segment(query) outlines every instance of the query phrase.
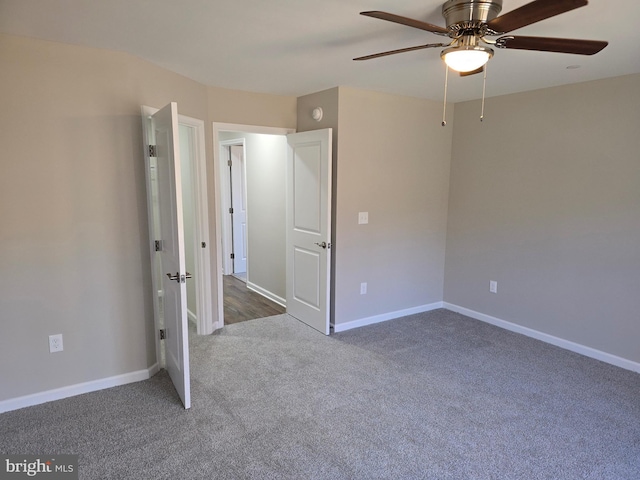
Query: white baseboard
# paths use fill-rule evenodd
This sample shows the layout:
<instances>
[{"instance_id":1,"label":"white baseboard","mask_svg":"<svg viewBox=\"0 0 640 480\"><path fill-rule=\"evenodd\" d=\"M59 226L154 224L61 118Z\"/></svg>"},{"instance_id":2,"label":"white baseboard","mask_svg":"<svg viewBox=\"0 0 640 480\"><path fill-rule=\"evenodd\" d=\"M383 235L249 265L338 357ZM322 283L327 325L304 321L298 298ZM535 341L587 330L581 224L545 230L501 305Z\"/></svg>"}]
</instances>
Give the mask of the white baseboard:
<instances>
[{"instance_id":1,"label":"white baseboard","mask_svg":"<svg viewBox=\"0 0 640 480\"><path fill-rule=\"evenodd\" d=\"M390 320L414 314L421 313L441 308L443 308L443 302L435 302L435 303L423 305L402 310L387 313L364 318L343 323L332 324L335 333L344 331Z\"/></svg>"},{"instance_id":2,"label":"white baseboard","mask_svg":"<svg viewBox=\"0 0 640 480\"><path fill-rule=\"evenodd\" d=\"M624 369L640 373L640 363L636 362L564 339L557 337L532 329L484 314L453 304L443 302L443 307L447 309L504 329L530 337L559 347L568 350L605 362Z\"/></svg>"},{"instance_id":3,"label":"white baseboard","mask_svg":"<svg viewBox=\"0 0 640 480\"><path fill-rule=\"evenodd\" d=\"M0 401L0 413L6 412L78 395L145 380L156 374L159 370L159 366L157 363L150 367L150 368L129 373L59 388L6 400Z\"/></svg>"},{"instance_id":4,"label":"white baseboard","mask_svg":"<svg viewBox=\"0 0 640 480\"><path fill-rule=\"evenodd\" d=\"M247 281L246 285L248 289L253 291L278 304L285 308L286 308L286 299L282 298L267 290L251 282Z\"/></svg>"},{"instance_id":5,"label":"white baseboard","mask_svg":"<svg viewBox=\"0 0 640 480\"><path fill-rule=\"evenodd\" d=\"M188 319L189 320L195 325L197 325L198 324L196 315L191 311L192 310L187 309L187 313Z\"/></svg>"}]
</instances>

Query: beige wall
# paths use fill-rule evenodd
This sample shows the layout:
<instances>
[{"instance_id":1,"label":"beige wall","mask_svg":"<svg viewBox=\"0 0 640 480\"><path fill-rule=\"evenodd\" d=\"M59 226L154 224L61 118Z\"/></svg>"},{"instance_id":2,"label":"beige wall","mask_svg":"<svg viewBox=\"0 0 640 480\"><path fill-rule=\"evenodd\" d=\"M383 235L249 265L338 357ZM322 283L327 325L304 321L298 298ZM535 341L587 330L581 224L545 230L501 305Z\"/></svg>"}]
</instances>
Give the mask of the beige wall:
<instances>
[{"instance_id":1,"label":"beige wall","mask_svg":"<svg viewBox=\"0 0 640 480\"><path fill-rule=\"evenodd\" d=\"M295 125L295 99L210 88L124 53L73 46L0 34L0 90L3 94L0 118L0 165L0 249L0 400L146 369L155 362L155 335L153 322L145 182L140 105L159 107L176 100L181 114L206 121L211 240L215 239L214 202L211 120L290 127ZM64 353L48 353L48 334L64 334ZM212 254L213 272L218 271Z\"/></svg>"},{"instance_id":2,"label":"beige wall","mask_svg":"<svg viewBox=\"0 0 640 480\"><path fill-rule=\"evenodd\" d=\"M423 306L442 300L449 168L452 128L441 128L439 117L442 105L430 101L341 87L305 97L298 110L300 130L331 127L338 130L337 156L334 160L335 183L334 188L334 303L333 321L336 325ZM327 119L319 123L310 120L310 111L315 106L322 106ZM357 225L359 211L369 212L369 225ZM368 282L368 295L360 295L360 282Z\"/></svg>"},{"instance_id":3,"label":"beige wall","mask_svg":"<svg viewBox=\"0 0 640 480\"><path fill-rule=\"evenodd\" d=\"M343 323L440 301L446 301L640 362L637 286L640 282L640 135L640 79L638 75L489 99L484 124L478 122L479 102L456 104L455 121L441 128L439 103L343 88L297 99L207 87L127 54L0 35L0 90L3 94L0 124L0 400L145 369L155 363L155 350L140 112L140 104L158 107L177 100L180 113L206 121L211 241L216 237L211 121L293 128L299 114L299 130L334 126L337 139L334 234L335 276L335 323ZM64 334L64 353L48 354L47 336L58 332ZM310 123L307 110L318 102L325 108L325 122ZM369 211L370 225L357 226L358 211ZM499 281L499 294L488 294L488 280ZM359 296L360 281L369 283L369 295ZM443 263L448 208L446 269ZM452 191L448 197L450 158Z\"/></svg>"},{"instance_id":4,"label":"beige wall","mask_svg":"<svg viewBox=\"0 0 640 480\"><path fill-rule=\"evenodd\" d=\"M637 362L640 358L640 198L640 74L488 99L484 124L478 121L480 106L476 101L456 105L454 130L446 262L445 301ZM489 294L489 280L498 280L498 294Z\"/></svg>"},{"instance_id":5,"label":"beige wall","mask_svg":"<svg viewBox=\"0 0 640 480\"><path fill-rule=\"evenodd\" d=\"M450 159L453 121L446 129L441 126L441 104L427 100L384 94L341 87L339 99L340 136L338 141L336 235L337 262L335 296L335 324L427 305L442 300ZM357 219L360 211L369 212L369 225L358 225ZM360 282L368 282L368 295L360 295Z\"/></svg>"},{"instance_id":6,"label":"beige wall","mask_svg":"<svg viewBox=\"0 0 640 480\"><path fill-rule=\"evenodd\" d=\"M275 127L288 128L296 128L296 97L273 95L232 90L215 87L208 87L210 119L214 122Z\"/></svg>"},{"instance_id":7,"label":"beige wall","mask_svg":"<svg viewBox=\"0 0 640 480\"><path fill-rule=\"evenodd\" d=\"M140 113L140 104L163 105L174 99L180 103L183 114L206 119L207 90L199 84L123 54L2 35L0 39L0 90L3 94L0 134L2 173L0 177L0 246L0 320L2 324L0 355L1 399L145 369L155 362L144 169ZM48 354L48 334L64 334L64 353Z\"/></svg>"},{"instance_id":8,"label":"beige wall","mask_svg":"<svg viewBox=\"0 0 640 480\"><path fill-rule=\"evenodd\" d=\"M334 137L340 133L338 126L339 122L339 114L338 110L339 104L339 93L340 89L337 87L330 89L299 97L297 103L297 131L301 132L306 131L328 128L332 128ZM319 107L323 109L323 116L321 120L317 121L312 118L312 113L315 107Z\"/></svg>"}]
</instances>

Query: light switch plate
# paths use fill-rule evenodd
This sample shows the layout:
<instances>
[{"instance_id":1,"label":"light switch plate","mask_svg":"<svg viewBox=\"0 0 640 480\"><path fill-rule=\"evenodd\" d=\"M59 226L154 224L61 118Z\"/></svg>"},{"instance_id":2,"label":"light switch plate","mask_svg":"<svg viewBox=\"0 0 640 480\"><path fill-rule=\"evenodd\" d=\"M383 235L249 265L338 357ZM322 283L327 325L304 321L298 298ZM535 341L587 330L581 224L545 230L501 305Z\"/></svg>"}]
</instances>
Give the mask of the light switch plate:
<instances>
[{"instance_id":1,"label":"light switch plate","mask_svg":"<svg viewBox=\"0 0 640 480\"><path fill-rule=\"evenodd\" d=\"M57 334L55 335L50 335L49 338L49 349L50 353L53 353L63 351L63 338L62 334Z\"/></svg>"},{"instance_id":2,"label":"light switch plate","mask_svg":"<svg viewBox=\"0 0 640 480\"><path fill-rule=\"evenodd\" d=\"M368 224L368 212L359 212L358 217L358 224Z\"/></svg>"}]
</instances>

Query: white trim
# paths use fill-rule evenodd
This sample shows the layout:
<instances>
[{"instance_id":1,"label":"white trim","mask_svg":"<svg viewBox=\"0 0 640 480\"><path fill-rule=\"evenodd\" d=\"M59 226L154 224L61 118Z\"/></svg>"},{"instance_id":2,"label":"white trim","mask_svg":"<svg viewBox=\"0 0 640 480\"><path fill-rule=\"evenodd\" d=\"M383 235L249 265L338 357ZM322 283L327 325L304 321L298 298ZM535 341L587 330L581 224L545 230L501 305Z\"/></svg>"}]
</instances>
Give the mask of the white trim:
<instances>
[{"instance_id":1,"label":"white trim","mask_svg":"<svg viewBox=\"0 0 640 480\"><path fill-rule=\"evenodd\" d=\"M276 303L280 305L286 309L286 299L283 298L255 284L251 282L247 281L246 283L247 289L251 290Z\"/></svg>"},{"instance_id":2,"label":"white trim","mask_svg":"<svg viewBox=\"0 0 640 480\"><path fill-rule=\"evenodd\" d=\"M78 384L68 386L11 399L0 401L0 413L6 412L49 402L105 389L146 380L150 378L159 371L159 366L157 363L146 369Z\"/></svg>"},{"instance_id":3,"label":"white trim","mask_svg":"<svg viewBox=\"0 0 640 480\"><path fill-rule=\"evenodd\" d=\"M149 154L149 146L151 138L154 132L151 126L151 116L158 111L158 109L146 106L141 106L141 118L143 130L143 151L145 165L145 169L147 200L148 214L149 246L153 291L158 293L158 295L152 295L153 299L154 317L154 332L156 351L156 361L163 363L162 347L158 331L163 328L163 321L160 314L160 301L162 289L162 285L158 285L158 279L156 267L157 265L156 259L155 242L156 235L154 221L154 212L152 196L151 161Z\"/></svg>"},{"instance_id":4,"label":"white trim","mask_svg":"<svg viewBox=\"0 0 640 480\"><path fill-rule=\"evenodd\" d=\"M222 180L219 175L215 175L215 204L217 205L215 217L216 235L215 243L216 247L217 283L217 288L214 294L215 302L217 306L217 320L211 319L210 329L211 331L224 327L224 312L222 267L223 263L222 252L222 233L221 233L223 218L221 184ZM220 154L220 146L219 133L225 131L244 133L256 133L261 134L284 135L295 132L295 129L278 127L272 127L236 124L213 122L212 126L213 130L213 157L214 172L220 172L222 162ZM245 151L245 161L247 160Z\"/></svg>"},{"instance_id":5,"label":"white trim","mask_svg":"<svg viewBox=\"0 0 640 480\"><path fill-rule=\"evenodd\" d=\"M229 275L234 272L233 265L230 254L233 250L232 241L232 224L231 217L228 213L231 206L230 181L231 181L229 168L224 161L219 162L220 169L219 174L221 189L221 202L220 207L223 214L223 219L221 227L222 243L221 241L222 251L222 267L223 275ZM231 146L242 146L244 155L246 160L246 151L245 138L241 138L219 141L220 157L222 159L228 154Z\"/></svg>"},{"instance_id":6,"label":"white trim","mask_svg":"<svg viewBox=\"0 0 640 480\"><path fill-rule=\"evenodd\" d=\"M197 326L198 324L197 316L192 311L187 308L187 312L188 320Z\"/></svg>"},{"instance_id":7,"label":"white trim","mask_svg":"<svg viewBox=\"0 0 640 480\"><path fill-rule=\"evenodd\" d=\"M213 122L214 132L216 133L224 131L243 133L279 135L286 135L291 133L295 133L295 129L282 127L274 127L254 125L237 124Z\"/></svg>"},{"instance_id":8,"label":"white trim","mask_svg":"<svg viewBox=\"0 0 640 480\"><path fill-rule=\"evenodd\" d=\"M588 357L596 359L624 369L640 373L640 363L636 362L580 344L554 336L523 326L478 312L453 304L443 302L443 307L447 309L504 329L530 337Z\"/></svg>"},{"instance_id":9,"label":"white trim","mask_svg":"<svg viewBox=\"0 0 640 480\"><path fill-rule=\"evenodd\" d=\"M373 316L338 324L332 324L335 333L386 321L395 319L406 316L430 311L443 308L443 302L434 302L436 303L427 304L402 310L387 313Z\"/></svg>"},{"instance_id":10,"label":"white trim","mask_svg":"<svg viewBox=\"0 0 640 480\"><path fill-rule=\"evenodd\" d=\"M209 240L209 226L205 142L205 125L204 121L179 114L179 124L193 129L194 136L195 164L190 165L193 175L191 189L194 201L195 235L195 242L193 246L195 255L196 303L196 318L197 334L202 335L211 334L212 314L210 253L211 247ZM206 244L206 248L201 247L202 242Z\"/></svg>"}]
</instances>

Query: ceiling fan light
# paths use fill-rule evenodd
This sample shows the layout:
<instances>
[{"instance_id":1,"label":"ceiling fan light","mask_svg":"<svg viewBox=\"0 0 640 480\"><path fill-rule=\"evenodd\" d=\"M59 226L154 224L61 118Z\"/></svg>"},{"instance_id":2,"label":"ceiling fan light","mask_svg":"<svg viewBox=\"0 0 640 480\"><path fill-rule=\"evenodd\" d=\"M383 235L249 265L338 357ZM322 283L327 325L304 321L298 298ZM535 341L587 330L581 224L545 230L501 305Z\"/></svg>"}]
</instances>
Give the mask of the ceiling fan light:
<instances>
[{"instance_id":1,"label":"ceiling fan light","mask_svg":"<svg viewBox=\"0 0 640 480\"><path fill-rule=\"evenodd\" d=\"M470 72L478 69L484 66L493 55L493 50L489 48L480 46L458 46L445 49L441 52L441 57L450 68L459 72Z\"/></svg>"}]
</instances>

